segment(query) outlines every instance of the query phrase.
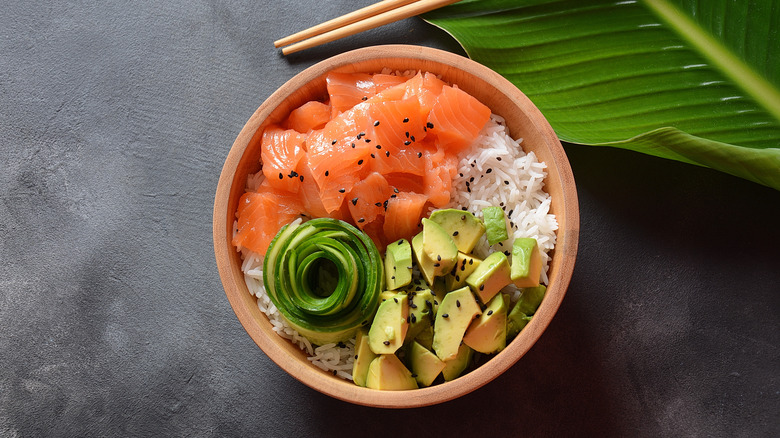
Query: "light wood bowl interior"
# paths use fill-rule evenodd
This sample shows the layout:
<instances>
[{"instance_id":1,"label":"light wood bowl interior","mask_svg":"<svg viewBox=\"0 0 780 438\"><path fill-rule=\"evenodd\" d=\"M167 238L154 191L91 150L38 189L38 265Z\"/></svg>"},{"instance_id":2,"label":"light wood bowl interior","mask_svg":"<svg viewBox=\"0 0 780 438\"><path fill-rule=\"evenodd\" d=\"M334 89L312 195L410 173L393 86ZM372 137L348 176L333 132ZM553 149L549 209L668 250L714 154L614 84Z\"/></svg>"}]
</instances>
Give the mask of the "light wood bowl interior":
<instances>
[{"instance_id":1,"label":"light wood bowl interior","mask_svg":"<svg viewBox=\"0 0 780 438\"><path fill-rule=\"evenodd\" d=\"M312 388L338 399L362 405L392 408L406 408L430 405L447 401L466 394L486 384L505 371L521 358L535 343L549 324L560 305L570 281L575 263L579 230L579 214L577 196L572 172L564 151L554 132L540 112L524 94L504 78L484 66L458 55L434 49L415 46L388 45L360 49L332 57L309 68L294 77L275 92L256 110L239 134L229 152L217 186L213 216L213 233L216 261L227 297L240 322L257 345L277 364L292 376ZM556 215L559 225L556 248L550 263L548 292L538 311L530 323L503 351L475 370L451 382L411 391L380 391L359 387L312 366L302 351L274 333L268 320L260 311L244 282L239 255L231 245L232 231L238 199L244 191L247 175L258 171L260 151L248 147L251 137L268 124L280 122L293 109L310 100L323 100L326 96L325 76L329 71L378 73L383 69L428 71L440 75L445 82L455 84L487 105L494 113L504 117L513 137L522 137L525 151L532 151L547 164L546 190L552 195L551 212Z\"/></svg>"}]
</instances>

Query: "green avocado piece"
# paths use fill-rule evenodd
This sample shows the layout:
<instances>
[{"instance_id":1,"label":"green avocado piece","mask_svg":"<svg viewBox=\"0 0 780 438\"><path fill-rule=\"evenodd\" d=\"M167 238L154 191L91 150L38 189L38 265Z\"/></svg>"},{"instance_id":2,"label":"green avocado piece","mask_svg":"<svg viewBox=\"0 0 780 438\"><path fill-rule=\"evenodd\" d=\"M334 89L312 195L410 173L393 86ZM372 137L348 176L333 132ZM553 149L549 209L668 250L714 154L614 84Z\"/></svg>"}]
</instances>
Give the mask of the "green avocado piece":
<instances>
[{"instance_id":1,"label":"green avocado piece","mask_svg":"<svg viewBox=\"0 0 780 438\"><path fill-rule=\"evenodd\" d=\"M444 362L440 360L437 356L417 342L413 342L410 351L410 356L411 370L418 384L424 387L430 386L445 366Z\"/></svg>"},{"instance_id":2,"label":"green avocado piece","mask_svg":"<svg viewBox=\"0 0 780 438\"><path fill-rule=\"evenodd\" d=\"M424 217L421 222L423 227L423 239L422 246L424 259L429 259L432 263L434 276L443 276L452 269L457 259L458 250L451 236L437 223Z\"/></svg>"},{"instance_id":3,"label":"green avocado piece","mask_svg":"<svg viewBox=\"0 0 780 438\"><path fill-rule=\"evenodd\" d=\"M433 303L436 301L430 289L425 289L418 291L409 291L407 296L409 297L409 328L406 335L407 340L412 340L416 338L418 334L428 327L433 326L436 305Z\"/></svg>"},{"instance_id":4,"label":"green avocado piece","mask_svg":"<svg viewBox=\"0 0 780 438\"><path fill-rule=\"evenodd\" d=\"M481 313L480 309L473 295L468 287L463 287L446 295L440 304L435 318L433 342L432 347L441 360L448 360L454 358L457 354L458 348L461 343L466 330L474 318Z\"/></svg>"},{"instance_id":5,"label":"green avocado piece","mask_svg":"<svg viewBox=\"0 0 780 438\"><path fill-rule=\"evenodd\" d=\"M470 212L457 209L442 209L432 212L429 219L439 224L452 238L458 250L463 253L470 253L485 232L485 225Z\"/></svg>"},{"instance_id":6,"label":"green avocado piece","mask_svg":"<svg viewBox=\"0 0 780 438\"><path fill-rule=\"evenodd\" d=\"M357 333L355 348L356 357L353 363L353 380L356 385L366 387L366 380L370 364L378 356L370 349L368 331L364 328L360 328Z\"/></svg>"},{"instance_id":7,"label":"green avocado piece","mask_svg":"<svg viewBox=\"0 0 780 438\"><path fill-rule=\"evenodd\" d=\"M508 235L505 217L503 209L499 207L492 206L490 207L485 207L482 211L488 241L489 245L493 245L504 240L508 239Z\"/></svg>"},{"instance_id":8,"label":"green avocado piece","mask_svg":"<svg viewBox=\"0 0 780 438\"><path fill-rule=\"evenodd\" d=\"M450 272L444 277L446 290L454 290L462 287L466 285L466 278L478 267L482 260L473 256L459 252L456 264Z\"/></svg>"},{"instance_id":9,"label":"green avocado piece","mask_svg":"<svg viewBox=\"0 0 780 438\"><path fill-rule=\"evenodd\" d=\"M519 310L518 306L514 306L511 311L507 317L507 340L510 340L517 336L528 323L532 318L532 316L529 316Z\"/></svg>"},{"instance_id":10,"label":"green avocado piece","mask_svg":"<svg viewBox=\"0 0 780 438\"><path fill-rule=\"evenodd\" d=\"M527 315L531 315L535 314L545 295L546 291L546 286L542 285L539 285L535 287L522 288L520 297L515 305L520 311Z\"/></svg>"},{"instance_id":11,"label":"green avocado piece","mask_svg":"<svg viewBox=\"0 0 780 438\"><path fill-rule=\"evenodd\" d=\"M450 360L444 361L445 366L441 373L443 376L445 381L450 381L460 376L468 366L472 359L473 355L473 350L465 344L461 344L458 349L456 356Z\"/></svg>"},{"instance_id":12,"label":"green avocado piece","mask_svg":"<svg viewBox=\"0 0 780 438\"><path fill-rule=\"evenodd\" d=\"M417 335L414 340L422 346L430 350L432 349L433 333L433 325L425 328L419 333Z\"/></svg>"},{"instance_id":13,"label":"green avocado piece","mask_svg":"<svg viewBox=\"0 0 780 438\"><path fill-rule=\"evenodd\" d=\"M421 273L428 286L430 287L434 284L435 276L433 262L424 256L423 251L423 232L420 232L412 238L411 244L414 256Z\"/></svg>"},{"instance_id":14,"label":"green avocado piece","mask_svg":"<svg viewBox=\"0 0 780 438\"><path fill-rule=\"evenodd\" d=\"M407 320L408 312L408 302L406 294L402 293L398 293L391 298L381 302L373 321L369 330L369 345L372 351L377 354L392 354L403 344L408 326Z\"/></svg>"},{"instance_id":15,"label":"green avocado piece","mask_svg":"<svg viewBox=\"0 0 780 438\"><path fill-rule=\"evenodd\" d=\"M417 382L410 372L394 354L382 354L373 360L370 364L366 380L366 387L374 389L385 390L399 390L414 389L418 388Z\"/></svg>"},{"instance_id":16,"label":"green avocado piece","mask_svg":"<svg viewBox=\"0 0 780 438\"><path fill-rule=\"evenodd\" d=\"M492 253L482 261L472 274L467 277L466 283L474 292L478 296L482 303L486 303L504 287L511 283L509 262L505 254L501 252Z\"/></svg>"},{"instance_id":17,"label":"green avocado piece","mask_svg":"<svg viewBox=\"0 0 780 438\"><path fill-rule=\"evenodd\" d=\"M464 335L463 342L474 350L482 353L491 354L498 353L506 347L507 321L508 304L509 300L508 295L502 294L497 294L490 301L480 317L474 320L469 327Z\"/></svg>"},{"instance_id":18,"label":"green avocado piece","mask_svg":"<svg viewBox=\"0 0 780 438\"><path fill-rule=\"evenodd\" d=\"M412 251L410 243L406 239L401 239L387 245L384 262L386 283L387 290L395 290L411 283L412 279Z\"/></svg>"},{"instance_id":19,"label":"green avocado piece","mask_svg":"<svg viewBox=\"0 0 780 438\"><path fill-rule=\"evenodd\" d=\"M538 286L542 267L542 260L541 253L538 247L536 239L532 238L518 238L513 241L511 268L511 272L510 276L513 282L516 286L521 288Z\"/></svg>"}]
</instances>

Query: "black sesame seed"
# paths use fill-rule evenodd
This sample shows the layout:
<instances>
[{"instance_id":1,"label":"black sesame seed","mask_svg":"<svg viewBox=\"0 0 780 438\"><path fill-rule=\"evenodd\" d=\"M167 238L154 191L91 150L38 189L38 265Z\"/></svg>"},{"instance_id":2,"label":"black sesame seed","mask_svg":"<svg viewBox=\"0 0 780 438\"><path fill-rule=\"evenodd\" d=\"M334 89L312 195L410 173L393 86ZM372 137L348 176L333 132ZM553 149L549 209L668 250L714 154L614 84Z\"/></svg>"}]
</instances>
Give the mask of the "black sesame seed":
<instances>
[{"instance_id":1,"label":"black sesame seed","mask_svg":"<svg viewBox=\"0 0 780 438\"><path fill-rule=\"evenodd\" d=\"M416 378L417 376L417 374L416 373L412 373L411 376L411 377Z\"/></svg>"},{"instance_id":2,"label":"black sesame seed","mask_svg":"<svg viewBox=\"0 0 780 438\"><path fill-rule=\"evenodd\" d=\"M496 157L497 162L498 161L502 161L502 158L500 157Z\"/></svg>"},{"instance_id":3,"label":"black sesame seed","mask_svg":"<svg viewBox=\"0 0 780 438\"><path fill-rule=\"evenodd\" d=\"M376 149L381 149L381 145L377 144L376 147Z\"/></svg>"},{"instance_id":4,"label":"black sesame seed","mask_svg":"<svg viewBox=\"0 0 780 438\"><path fill-rule=\"evenodd\" d=\"M407 316L406 320L407 324L411 322L411 316Z\"/></svg>"},{"instance_id":5,"label":"black sesame seed","mask_svg":"<svg viewBox=\"0 0 780 438\"><path fill-rule=\"evenodd\" d=\"M366 143L370 143L371 141L372 140L367 138L364 140Z\"/></svg>"},{"instance_id":6,"label":"black sesame seed","mask_svg":"<svg viewBox=\"0 0 780 438\"><path fill-rule=\"evenodd\" d=\"M459 282L460 280L460 279L459 275L455 275L456 281Z\"/></svg>"},{"instance_id":7,"label":"black sesame seed","mask_svg":"<svg viewBox=\"0 0 780 438\"><path fill-rule=\"evenodd\" d=\"M396 198L397 196L398 195L394 194L389 197L393 198Z\"/></svg>"},{"instance_id":8,"label":"black sesame seed","mask_svg":"<svg viewBox=\"0 0 780 438\"><path fill-rule=\"evenodd\" d=\"M453 236L458 236L459 234L459 230L458 232L457 230L452 233Z\"/></svg>"},{"instance_id":9,"label":"black sesame seed","mask_svg":"<svg viewBox=\"0 0 780 438\"><path fill-rule=\"evenodd\" d=\"M399 193L399 189L395 188L393 188L394 193L397 193L395 194Z\"/></svg>"},{"instance_id":10,"label":"black sesame seed","mask_svg":"<svg viewBox=\"0 0 780 438\"><path fill-rule=\"evenodd\" d=\"M421 158L423 154L421 153L423 152L418 152L417 154L418 158Z\"/></svg>"},{"instance_id":11,"label":"black sesame seed","mask_svg":"<svg viewBox=\"0 0 780 438\"><path fill-rule=\"evenodd\" d=\"M410 136L410 138L412 142L416 141L414 136Z\"/></svg>"},{"instance_id":12,"label":"black sesame seed","mask_svg":"<svg viewBox=\"0 0 780 438\"><path fill-rule=\"evenodd\" d=\"M374 153L370 154L371 158L376 158L374 154L372 154Z\"/></svg>"},{"instance_id":13,"label":"black sesame seed","mask_svg":"<svg viewBox=\"0 0 780 438\"><path fill-rule=\"evenodd\" d=\"M283 177L284 177L282 173L279 173L279 179L283 179Z\"/></svg>"},{"instance_id":14,"label":"black sesame seed","mask_svg":"<svg viewBox=\"0 0 780 438\"><path fill-rule=\"evenodd\" d=\"M504 184L507 185L509 185L509 181L508 180L504 180Z\"/></svg>"},{"instance_id":15,"label":"black sesame seed","mask_svg":"<svg viewBox=\"0 0 780 438\"><path fill-rule=\"evenodd\" d=\"M366 220L363 218L359 218L357 222L360 223L362 223Z\"/></svg>"},{"instance_id":16,"label":"black sesame seed","mask_svg":"<svg viewBox=\"0 0 780 438\"><path fill-rule=\"evenodd\" d=\"M335 377L337 374L337 370L333 370L332 373Z\"/></svg>"},{"instance_id":17,"label":"black sesame seed","mask_svg":"<svg viewBox=\"0 0 780 438\"><path fill-rule=\"evenodd\" d=\"M512 254L508 251L504 251L504 253L506 256L510 256Z\"/></svg>"},{"instance_id":18,"label":"black sesame seed","mask_svg":"<svg viewBox=\"0 0 780 438\"><path fill-rule=\"evenodd\" d=\"M429 122L426 125L427 128L430 129L434 129L434 127L433 123Z\"/></svg>"},{"instance_id":19,"label":"black sesame seed","mask_svg":"<svg viewBox=\"0 0 780 438\"><path fill-rule=\"evenodd\" d=\"M356 206L357 201L358 203L358 198L356 197L351 200L351 201L354 207L355 204Z\"/></svg>"},{"instance_id":20,"label":"black sesame seed","mask_svg":"<svg viewBox=\"0 0 780 438\"><path fill-rule=\"evenodd\" d=\"M351 148L355 148L356 147L355 143L352 143L351 146Z\"/></svg>"},{"instance_id":21,"label":"black sesame seed","mask_svg":"<svg viewBox=\"0 0 780 438\"><path fill-rule=\"evenodd\" d=\"M441 261L441 256L439 255L437 255L437 261Z\"/></svg>"},{"instance_id":22,"label":"black sesame seed","mask_svg":"<svg viewBox=\"0 0 780 438\"><path fill-rule=\"evenodd\" d=\"M461 306L460 301L458 300L456 300L456 305L459 309Z\"/></svg>"},{"instance_id":23,"label":"black sesame seed","mask_svg":"<svg viewBox=\"0 0 780 438\"><path fill-rule=\"evenodd\" d=\"M443 316L441 317L445 318L447 318L450 316L446 313L441 315Z\"/></svg>"},{"instance_id":24,"label":"black sesame seed","mask_svg":"<svg viewBox=\"0 0 780 438\"><path fill-rule=\"evenodd\" d=\"M411 305L410 303L410 307L414 309L416 309L418 306L416 304L412 303Z\"/></svg>"},{"instance_id":25,"label":"black sesame seed","mask_svg":"<svg viewBox=\"0 0 780 438\"><path fill-rule=\"evenodd\" d=\"M378 207L381 207L382 205L382 203L380 202L376 202L374 205Z\"/></svg>"},{"instance_id":26,"label":"black sesame seed","mask_svg":"<svg viewBox=\"0 0 780 438\"><path fill-rule=\"evenodd\" d=\"M337 142L337 140L335 139L333 140L332 141L332 145L335 145Z\"/></svg>"},{"instance_id":27,"label":"black sesame seed","mask_svg":"<svg viewBox=\"0 0 780 438\"><path fill-rule=\"evenodd\" d=\"M390 341L387 341L387 340L382 343L387 346L390 345Z\"/></svg>"},{"instance_id":28,"label":"black sesame seed","mask_svg":"<svg viewBox=\"0 0 780 438\"><path fill-rule=\"evenodd\" d=\"M327 170L326 169L325 174L326 177L329 176L329 171Z\"/></svg>"},{"instance_id":29,"label":"black sesame seed","mask_svg":"<svg viewBox=\"0 0 780 438\"><path fill-rule=\"evenodd\" d=\"M404 145L408 146L409 145L411 144L411 141L407 140L405 142L404 140Z\"/></svg>"},{"instance_id":30,"label":"black sesame seed","mask_svg":"<svg viewBox=\"0 0 780 438\"><path fill-rule=\"evenodd\" d=\"M441 266L440 263L434 263L433 267L434 266L435 267L439 267Z\"/></svg>"},{"instance_id":31,"label":"black sesame seed","mask_svg":"<svg viewBox=\"0 0 780 438\"><path fill-rule=\"evenodd\" d=\"M395 276L392 276L391 279L394 280L395 280Z\"/></svg>"},{"instance_id":32,"label":"black sesame seed","mask_svg":"<svg viewBox=\"0 0 780 438\"><path fill-rule=\"evenodd\" d=\"M390 155L390 151L386 151L386 156L389 157Z\"/></svg>"},{"instance_id":33,"label":"black sesame seed","mask_svg":"<svg viewBox=\"0 0 780 438\"><path fill-rule=\"evenodd\" d=\"M479 290L482 291L484 290L484 284L483 284L479 286Z\"/></svg>"},{"instance_id":34,"label":"black sesame seed","mask_svg":"<svg viewBox=\"0 0 780 438\"><path fill-rule=\"evenodd\" d=\"M358 165L362 165L364 161L363 159L362 159L358 161Z\"/></svg>"},{"instance_id":35,"label":"black sesame seed","mask_svg":"<svg viewBox=\"0 0 780 438\"><path fill-rule=\"evenodd\" d=\"M302 175L300 175L299 178L302 183L304 180L304 176Z\"/></svg>"},{"instance_id":36,"label":"black sesame seed","mask_svg":"<svg viewBox=\"0 0 780 438\"><path fill-rule=\"evenodd\" d=\"M466 220L466 216L464 215L462 215L461 218L461 220L465 221Z\"/></svg>"},{"instance_id":37,"label":"black sesame seed","mask_svg":"<svg viewBox=\"0 0 780 438\"><path fill-rule=\"evenodd\" d=\"M412 314L411 317L411 321L412 323L416 323L417 319L415 314Z\"/></svg>"},{"instance_id":38,"label":"black sesame seed","mask_svg":"<svg viewBox=\"0 0 780 438\"><path fill-rule=\"evenodd\" d=\"M393 299L395 303L399 303L398 302L397 298L394 297Z\"/></svg>"},{"instance_id":39,"label":"black sesame seed","mask_svg":"<svg viewBox=\"0 0 780 438\"><path fill-rule=\"evenodd\" d=\"M409 138L410 137L410 133L408 131L406 132L405 133L406 138Z\"/></svg>"},{"instance_id":40,"label":"black sesame seed","mask_svg":"<svg viewBox=\"0 0 780 438\"><path fill-rule=\"evenodd\" d=\"M409 118L404 118L403 121L403 123L407 123L409 122Z\"/></svg>"},{"instance_id":41,"label":"black sesame seed","mask_svg":"<svg viewBox=\"0 0 780 438\"><path fill-rule=\"evenodd\" d=\"M511 218L511 216L514 210L512 209L511 208L508 214L508 217Z\"/></svg>"},{"instance_id":42,"label":"black sesame seed","mask_svg":"<svg viewBox=\"0 0 780 438\"><path fill-rule=\"evenodd\" d=\"M380 122L380 120L379 122L378 120L374 122L374 126L379 126Z\"/></svg>"},{"instance_id":43,"label":"black sesame seed","mask_svg":"<svg viewBox=\"0 0 780 438\"><path fill-rule=\"evenodd\" d=\"M488 168L486 171L486 174L488 174L492 172L492 168Z\"/></svg>"},{"instance_id":44,"label":"black sesame seed","mask_svg":"<svg viewBox=\"0 0 780 438\"><path fill-rule=\"evenodd\" d=\"M489 316L493 314L493 310L489 310L487 313L488 317Z\"/></svg>"},{"instance_id":45,"label":"black sesame seed","mask_svg":"<svg viewBox=\"0 0 780 438\"><path fill-rule=\"evenodd\" d=\"M469 265L472 265L474 261L473 259L469 259Z\"/></svg>"},{"instance_id":46,"label":"black sesame seed","mask_svg":"<svg viewBox=\"0 0 780 438\"><path fill-rule=\"evenodd\" d=\"M354 359L358 359L358 355L356 354L354 357Z\"/></svg>"},{"instance_id":47,"label":"black sesame seed","mask_svg":"<svg viewBox=\"0 0 780 438\"><path fill-rule=\"evenodd\" d=\"M340 188L342 189L339 189L340 194L341 193L345 193L345 189L344 188Z\"/></svg>"}]
</instances>

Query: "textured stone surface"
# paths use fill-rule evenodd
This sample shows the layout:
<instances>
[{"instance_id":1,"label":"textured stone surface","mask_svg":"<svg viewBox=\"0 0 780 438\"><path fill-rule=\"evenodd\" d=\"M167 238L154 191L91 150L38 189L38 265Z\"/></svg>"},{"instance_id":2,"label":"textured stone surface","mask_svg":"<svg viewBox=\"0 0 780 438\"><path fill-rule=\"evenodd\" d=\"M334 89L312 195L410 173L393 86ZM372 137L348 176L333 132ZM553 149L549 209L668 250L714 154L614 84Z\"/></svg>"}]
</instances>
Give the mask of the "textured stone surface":
<instances>
[{"instance_id":1,"label":"textured stone surface","mask_svg":"<svg viewBox=\"0 0 780 438\"><path fill-rule=\"evenodd\" d=\"M345 50L380 43L409 43L460 51L459 46L444 33L414 18L284 59L272 47L272 40L368 3L345 1L39 2L5 1L0 18L0 409L0 436L328 436L336 434L390 436L404 434L476 436L533 434L538 436L603 435L612 436L780 436L780 329L780 193L712 171L623 151L567 145L578 186L582 213L580 249L573 281L557 317L535 347L511 370L473 394L442 405L408 411L378 410L346 404L315 392L286 375L257 348L239 324L224 295L214 262L211 235L212 198L224 158L238 131L261 102L291 76L319 60Z\"/></svg>"}]
</instances>

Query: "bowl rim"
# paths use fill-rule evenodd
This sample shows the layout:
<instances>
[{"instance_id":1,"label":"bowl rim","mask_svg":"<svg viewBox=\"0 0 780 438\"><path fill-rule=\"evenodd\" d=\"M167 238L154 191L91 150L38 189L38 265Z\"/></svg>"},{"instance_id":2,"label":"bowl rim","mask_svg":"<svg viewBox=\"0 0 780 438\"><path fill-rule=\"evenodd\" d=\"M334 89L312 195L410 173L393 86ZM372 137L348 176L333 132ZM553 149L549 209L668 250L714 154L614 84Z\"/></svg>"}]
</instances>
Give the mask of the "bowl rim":
<instances>
[{"instance_id":1,"label":"bowl rim","mask_svg":"<svg viewBox=\"0 0 780 438\"><path fill-rule=\"evenodd\" d=\"M445 402L469 393L485 385L509 369L535 344L558 310L572 277L579 238L579 208L573 173L563 147L548 122L528 97L506 79L487 67L457 54L423 46L397 45L383 45L362 48L339 54L310 66L294 76L267 98L253 114L244 126L231 147L220 175L215 196L213 215L213 233L215 256L219 273L227 298L244 329L269 358L294 378L319 392L344 401L366 406L390 408L406 408L426 406ZM518 336L500 353L462 378L430 387L407 391L381 391L360 387L315 367L290 358L291 343L272 332L268 320L258 321L245 306L248 293L241 270L232 263L238 256L231 243L234 212L228 211L229 199L233 184L239 183L245 185L245 181L235 181L239 163L250 140L262 122L292 94L314 80L335 69L360 71L360 66L368 62L397 60L410 59L442 69L459 70L488 84L523 108L547 144L553 162L546 161L548 171L553 165L557 170L555 183L560 184L563 210L556 213L557 218L564 217L563 226L560 219L554 256L558 266L549 279L548 293L535 316ZM436 70L432 68L420 68L426 71Z\"/></svg>"}]
</instances>

